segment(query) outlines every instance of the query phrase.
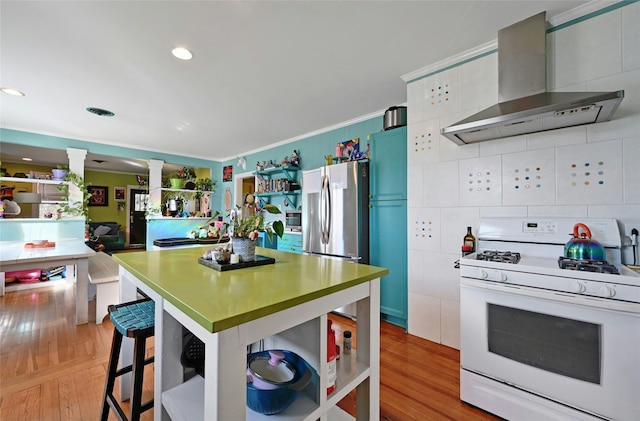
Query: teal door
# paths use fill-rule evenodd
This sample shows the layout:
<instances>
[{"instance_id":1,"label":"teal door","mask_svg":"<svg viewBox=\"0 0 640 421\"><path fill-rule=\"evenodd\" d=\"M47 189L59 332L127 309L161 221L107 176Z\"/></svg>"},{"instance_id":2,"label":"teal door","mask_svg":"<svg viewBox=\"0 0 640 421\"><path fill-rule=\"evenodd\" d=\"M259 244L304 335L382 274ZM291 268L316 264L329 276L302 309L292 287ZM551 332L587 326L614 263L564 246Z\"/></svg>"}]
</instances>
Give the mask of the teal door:
<instances>
[{"instance_id":1,"label":"teal door","mask_svg":"<svg viewBox=\"0 0 640 421\"><path fill-rule=\"evenodd\" d=\"M382 277L380 287L381 303L380 310L382 319L407 328L407 322L408 295L407 288L407 241L406 237L407 213L406 201L402 200L382 201L371 202L370 213L371 223L370 240L370 255L371 265L389 268L389 275Z\"/></svg>"},{"instance_id":2,"label":"teal door","mask_svg":"<svg viewBox=\"0 0 640 421\"><path fill-rule=\"evenodd\" d=\"M406 200L407 182L407 143L406 127L396 129L374 134L370 143L371 177L370 186L371 200L377 201L384 200Z\"/></svg>"}]
</instances>

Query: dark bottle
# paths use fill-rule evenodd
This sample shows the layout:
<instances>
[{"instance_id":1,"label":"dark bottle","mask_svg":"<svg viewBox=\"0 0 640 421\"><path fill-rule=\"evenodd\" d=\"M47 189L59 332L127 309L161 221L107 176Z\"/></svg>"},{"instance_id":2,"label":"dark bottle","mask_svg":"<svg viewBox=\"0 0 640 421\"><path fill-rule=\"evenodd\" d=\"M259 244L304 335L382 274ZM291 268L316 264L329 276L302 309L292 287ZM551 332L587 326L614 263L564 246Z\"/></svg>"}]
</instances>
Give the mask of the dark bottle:
<instances>
[{"instance_id":1,"label":"dark bottle","mask_svg":"<svg viewBox=\"0 0 640 421\"><path fill-rule=\"evenodd\" d=\"M464 256L475 252L475 238L472 233L471 228L472 227L467 227L467 234L464 236L462 250L462 255Z\"/></svg>"}]
</instances>

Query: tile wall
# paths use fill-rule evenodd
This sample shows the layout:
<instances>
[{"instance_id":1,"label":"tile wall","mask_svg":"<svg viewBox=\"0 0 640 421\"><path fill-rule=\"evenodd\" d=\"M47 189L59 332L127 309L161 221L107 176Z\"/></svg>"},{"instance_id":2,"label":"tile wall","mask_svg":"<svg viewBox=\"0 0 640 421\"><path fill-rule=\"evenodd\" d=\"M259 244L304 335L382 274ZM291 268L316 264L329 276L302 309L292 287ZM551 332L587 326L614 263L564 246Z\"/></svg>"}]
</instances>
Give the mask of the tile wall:
<instances>
[{"instance_id":1,"label":"tile wall","mask_svg":"<svg viewBox=\"0 0 640 421\"><path fill-rule=\"evenodd\" d=\"M462 239L469 225L476 232L480 218L492 216L535 216L612 217L623 223L640 223L640 47L640 3L635 2L553 29L547 33L547 84L550 91L594 91L625 90L625 97L611 122L527 135L463 146L458 146L439 134L440 129L496 103L498 94L497 53L488 54L456 66L442 65L443 71L432 71L438 64L429 66L429 72L408 82L408 183L409 313L408 330L412 334L459 349L459 273L453 263L459 258ZM625 258L630 259L630 248L624 248Z\"/></svg>"}]
</instances>

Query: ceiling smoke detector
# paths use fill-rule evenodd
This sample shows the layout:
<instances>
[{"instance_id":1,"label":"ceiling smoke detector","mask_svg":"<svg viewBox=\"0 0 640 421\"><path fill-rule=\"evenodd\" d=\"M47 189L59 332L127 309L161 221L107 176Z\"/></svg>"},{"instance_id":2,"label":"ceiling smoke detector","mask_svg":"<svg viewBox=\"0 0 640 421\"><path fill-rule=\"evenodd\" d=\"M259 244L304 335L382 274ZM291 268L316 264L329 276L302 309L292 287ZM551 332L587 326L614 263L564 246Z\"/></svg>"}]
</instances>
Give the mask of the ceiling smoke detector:
<instances>
[{"instance_id":1,"label":"ceiling smoke detector","mask_svg":"<svg viewBox=\"0 0 640 421\"><path fill-rule=\"evenodd\" d=\"M101 116L111 117L115 115L113 112L104 109L93 107L87 107L86 110L91 113L96 115Z\"/></svg>"}]
</instances>

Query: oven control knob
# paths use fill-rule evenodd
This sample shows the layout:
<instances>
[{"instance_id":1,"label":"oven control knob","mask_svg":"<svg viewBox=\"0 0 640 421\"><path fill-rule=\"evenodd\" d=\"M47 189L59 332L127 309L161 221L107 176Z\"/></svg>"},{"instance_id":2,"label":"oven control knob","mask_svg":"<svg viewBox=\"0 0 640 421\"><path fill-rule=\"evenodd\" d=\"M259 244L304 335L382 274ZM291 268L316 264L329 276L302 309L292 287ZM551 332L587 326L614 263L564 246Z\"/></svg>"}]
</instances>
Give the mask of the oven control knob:
<instances>
[{"instance_id":1,"label":"oven control knob","mask_svg":"<svg viewBox=\"0 0 640 421\"><path fill-rule=\"evenodd\" d=\"M615 289L612 288L607 286L604 286L600 288L600 290L601 294L605 297L612 297L616 294Z\"/></svg>"},{"instance_id":2,"label":"oven control knob","mask_svg":"<svg viewBox=\"0 0 640 421\"><path fill-rule=\"evenodd\" d=\"M586 286L582 283L580 282L576 282L573 289L575 293L584 293L586 290Z\"/></svg>"},{"instance_id":3,"label":"oven control knob","mask_svg":"<svg viewBox=\"0 0 640 421\"><path fill-rule=\"evenodd\" d=\"M484 270L480 270L480 275L479 275L481 279L487 279L488 277L488 273Z\"/></svg>"},{"instance_id":4,"label":"oven control knob","mask_svg":"<svg viewBox=\"0 0 640 421\"><path fill-rule=\"evenodd\" d=\"M507 274L500 272L498 276L498 280L501 282L506 282L507 278Z\"/></svg>"}]
</instances>

